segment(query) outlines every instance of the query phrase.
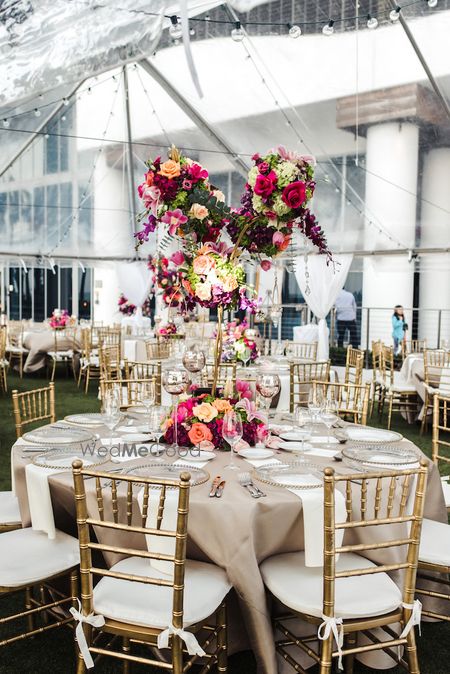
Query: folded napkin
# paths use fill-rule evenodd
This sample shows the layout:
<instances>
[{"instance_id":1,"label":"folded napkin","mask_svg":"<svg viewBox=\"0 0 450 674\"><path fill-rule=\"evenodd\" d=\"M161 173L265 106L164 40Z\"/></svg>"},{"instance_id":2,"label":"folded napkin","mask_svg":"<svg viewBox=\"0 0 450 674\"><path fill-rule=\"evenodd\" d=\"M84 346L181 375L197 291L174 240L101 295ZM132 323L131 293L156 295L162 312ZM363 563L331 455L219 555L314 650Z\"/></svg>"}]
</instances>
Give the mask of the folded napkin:
<instances>
[{"instance_id":1,"label":"folded napkin","mask_svg":"<svg viewBox=\"0 0 450 674\"><path fill-rule=\"evenodd\" d=\"M324 524L324 493L323 488L311 489L298 489L288 488L289 491L297 496L302 501L303 511L305 552L305 565L310 567L323 566L323 537L322 533ZM346 518L346 511L344 495L335 489L335 522L343 522ZM335 544L338 548L342 543L344 531L339 529L336 533L336 540ZM305 483L308 477L305 474Z\"/></svg>"},{"instance_id":2,"label":"folded napkin","mask_svg":"<svg viewBox=\"0 0 450 674\"><path fill-rule=\"evenodd\" d=\"M314 447L311 449L306 451L307 456L318 456L322 457L331 458L335 456L339 451L337 447L332 449L318 448Z\"/></svg>"},{"instance_id":3,"label":"folded napkin","mask_svg":"<svg viewBox=\"0 0 450 674\"><path fill-rule=\"evenodd\" d=\"M327 443L328 441L328 437L326 436L312 436L310 442L314 444L316 443L318 444ZM338 445L339 444L339 440L334 437L330 435L329 442L330 444L334 444Z\"/></svg>"},{"instance_id":4,"label":"folded napkin","mask_svg":"<svg viewBox=\"0 0 450 674\"><path fill-rule=\"evenodd\" d=\"M66 472L62 466L67 466L67 471L71 470L72 463L79 456L71 456L55 460L55 468L50 467L46 468L32 464L28 464L25 469L27 492L32 528L37 531L42 531L48 535L49 539L54 539L56 535L56 531L50 492L48 481L48 476L60 472ZM83 459L84 466L90 465L90 462Z\"/></svg>"},{"instance_id":5,"label":"folded napkin","mask_svg":"<svg viewBox=\"0 0 450 674\"><path fill-rule=\"evenodd\" d=\"M178 499L179 493L178 489L167 489L166 492L163 516L160 529L165 530L176 531L177 517ZM148 551L171 555L175 555L175 538L148 534L145 536ZM155 529L157 525L157 517L160 494L160 490L150 488L149 493L149 504L146 522L146 527ZM149 561L151 567L169 576L173 577L174 571L174 563L163 560L151 559ZM142 514L143 508L144 488L142 488L137 495L137 500Z\"/></svg>"},{"instance_id":6,"label":"folded napkin","mask_svg":"<svg viewBox=\"0 0 450 674\"><path fill-rule=\"evenodd\" d=\"M188 458L184 459L185 458L181 458L179 459L172 464L174 465L178 465L180 466L187 465L198 468L202 468L207 465L208 461L204 461L202 462L189 460Z\"/></svg>"},{"instance_id":7,"label":"folded napkin","mask_svg":"<svg viewBox=\"0 0 450 674\"><path fill-rule=\"evenodd\" d=\"M279 449L280 445L280 439L272 436L268 436L265 442L265 446L270 449Z\"/></svg>"},{"instance_id":8,"label":"folded napkin","mask_svg":"<svg viewBox=\"0 0 450 674\"><path fill-rule=\"evenodd\" d=\"M245 461L258 468L264 466L269 466L276 465L282 463L282 462L277 459L274 459L268 458L266 459L245 459Z\"/></svg>"}]
</instances>

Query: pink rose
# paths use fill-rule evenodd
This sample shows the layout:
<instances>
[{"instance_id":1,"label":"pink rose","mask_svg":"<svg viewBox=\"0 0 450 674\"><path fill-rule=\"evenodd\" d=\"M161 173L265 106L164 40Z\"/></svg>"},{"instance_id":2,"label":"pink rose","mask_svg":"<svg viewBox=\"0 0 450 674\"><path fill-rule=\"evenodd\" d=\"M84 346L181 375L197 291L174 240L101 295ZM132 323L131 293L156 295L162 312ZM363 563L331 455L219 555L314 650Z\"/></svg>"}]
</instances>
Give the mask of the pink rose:
<instances>
[{"instance_id":1,"label":"pink rose","mask_svg":"<svg viewBox=\"0 0 450 674\"><path fill-rule=\"evenodd\" d=\"M284 242L284 236L281 232L277 231L273 234L272 241L273 245L277 246L277 247L281 246Z\"/></svg>"},{"instance_id":2,"label":"pink rose","mask_svg":"<svg viewBox=\"0 0 450 674\"><path fill-rule=\"evenodd\" d=\"M200 255L194 259L193 264L193 270L195 274L202 275L207 275L211 269L215 268L215 259L208 255Z\"/></svg>"},{"instance_id":3,"label":"pink rose","mask_svg":"<svg viewBox=\"0 0 450 674\"><path fill-rule=\"evenodd\" d=\"M298 181L291 183L285 187L282 193L282 201L291 208L295 209L300 207L304 202L306 198L306 187L304 181Z\"/></svg>"},{"instance_id":4,"label":"pink rose","mask_svg":"<svg viewBox=\"0 0 450 674\"><path fill-rule=\"evenodd\" d=\"M183 264L185 260L183 253L181 251L178 251L174 252L170 258L170 259L174 264L178 266Z\"/></svg>"},{"instance_id":5,"label":"pink rose","mask_svg":"<svg viewBox=\"0 0 450 674\"><path fill-rule=\"evenodd\" d=\"M204 220L209 214L209 210L203 205L196 203L194 203L191 207L189 214L192 217L199 220Z\"/></svg>"},{"instance_id":6,"label":"pink rose","mask_svg":"<svg viewBox=\"0 0 450 674\"><path fill-rule=\"evenodd\" d=\"M259 172L263 174L265 174L269 172L270 168L269 164L267 162L263 161L264 162L259 163L258 168Z\"/></svg>"},{"instance_id":7,"label":"pink rose","mask_svg":"<svg viewBox=\"0 0 450 674\"><path fill-rule=\"evenodd\" d=\"M260 264L261 268L265 271L266 271L270 270L272 265L271 264L270 260L262 260Z\"/></svg>"},{"instance_id":8,"label":"pink rose","mask_svg":"<svg viewBox=\"0 0 450 674\"><path fill-rule=\"evenodd\" d=\"M267 198L271 195L275 188L277 183L277 177L274 171L270 171L267 175L257 174L254 190L255 193L263 198Z\"/></svg>"}]
</instances>

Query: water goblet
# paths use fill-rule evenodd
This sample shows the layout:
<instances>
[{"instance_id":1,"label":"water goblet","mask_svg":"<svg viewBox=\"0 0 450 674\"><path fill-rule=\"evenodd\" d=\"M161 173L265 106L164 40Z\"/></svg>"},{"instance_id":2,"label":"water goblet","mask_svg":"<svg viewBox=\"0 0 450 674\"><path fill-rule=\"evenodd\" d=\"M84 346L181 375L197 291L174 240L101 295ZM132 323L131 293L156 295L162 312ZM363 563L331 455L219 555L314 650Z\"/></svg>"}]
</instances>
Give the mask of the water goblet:
<instances>
[{"instance_id":1,"label":"water goblet","mask_svg":"<svg viewBox=\"0 0 450 674\"><path fill-rule=\"evenodd\" d=\"M145 408L148 417L151 408L154 404L156 399L155 384L154 380L149 380L145 381L139 382L138 387L138 400Z\"/></svg>"},{"instance_id":2,"label":"water goblet","mask_svg":"<svg viewBox=\"0 0 450 674\"><path fill-rule=\"evenodd\" d=\"M322 387L313 385L311 385L308 395L308 408L311 414L313 423L317 423L318 418L324 404L324 396Z\"/></svg>"},{"instance_id":3,"label":"water goblet","mask_svg":"<svg viewBox=\"0 0 450 674\"><path fill-rule=\"evenodd\" d=\"M242 420L240 414L232 410L223 415L222 436L226 442L230 445L230 461L226 468L232 470L237 470L238 468L234 461L234 454L236 445L242 437L243 433L243 429Z\"/></svg>"},{"instance_id":4,"label":"water goblet","mask_svg":"<svg viewBox=\"0 0 450 674\"><path fill-rule=\"evenodd\" d=\"M333 396L327 396L324 402L324 405L321 414L321 419L327 428L327 442L326 447L331 449L330 440L330 432L333 425L337 420L337 405L336 401Z\"/></svg>"},{"instance_id":5,"label":"water goblet","mask_svg":"<svg viewBox=\"0 0 450 674\"><path fill-rule=\"evenodd\" d=\"M260 373L256 379L256 390L264 400L265 408L268 414L273 397L279 393L281 389L281 382L279 376L273 373Z\"/></svg>"},{"instance_id":6,"label":"water goblet","mask_svg":"<svg viewBox=\"0 0 450 674\"><path fill-rule=\"evenodd\" d=\"M149 432L152 438L156 440L157 446L157 457L160 453L160 439L163 434L162 425L164 421L168 415L168 408L161 406L153 406L150 411L148 417L148 422Z\"/></svg>"},{"instance_id":7,"label":"water goblet","mask_svg":"<svg viewBox=\"0 0 450 674\"><path fill-rule=\"evenodd\" d=\"M294 412L294 425L299 428L299 433L301 437L301 443L300 460L303 461L305 453L305 441L311 440L312 434L312 430L310 426L311 418L310 412L306 408L299 406L297 406Z\"/></svg>"},{"instance_id":8,"label":"water goblet","mask_svg":"<svg viewBox=\"0 0 450 674\"><path fill-rule=\"evenodd\" d=\"M110 433L109 436L109 447L111 448L113 441L113 431L121 418L119 393L117 388L110 388L105 392L102 403L103 424L107 426Z\"/></svg>"},{"instance_id":9,"label":"water goblet","mask_svg":"<svg viewBox=\"0 0 450 674\"><path fill-rule=\"evenodd\" d=\"M174 441L172 444L171 448L174 453L178 453L179 449L178 440L178 425L177 421L178 409L178 396L185 392L191 382L187 372L185 370L178 368L172 368L163 372L162 382L163 386L167 393L169 393L174 401Z\"/></svg>"},{"instance_id":10,"label":"water goblet","mask_svg":"<svg viewBox=\"0 0 450 674\"><path fill-rule=\"evenodd\" d=\"M183 355L182 359L183 365L187 371L194 375L193 379L193 383L196 383L196 375L202 372L206 364L206 358L205 354L203 350L199 350L195 344L186 348Z\"/></svg>"}]
</instances>

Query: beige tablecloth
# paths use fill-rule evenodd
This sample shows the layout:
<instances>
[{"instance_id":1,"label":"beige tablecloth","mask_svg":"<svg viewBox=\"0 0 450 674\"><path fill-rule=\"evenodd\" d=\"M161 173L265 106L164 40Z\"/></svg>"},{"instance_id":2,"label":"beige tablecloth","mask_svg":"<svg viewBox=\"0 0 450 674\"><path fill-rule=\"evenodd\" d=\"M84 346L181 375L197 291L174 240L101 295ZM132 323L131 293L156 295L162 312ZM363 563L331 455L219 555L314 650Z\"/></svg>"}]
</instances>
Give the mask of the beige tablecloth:
<instances>
[{"instance_id":1,"label":"beige tablecloth","mask_svg":"<svg viewBox=\"0 0 450 674\"><path fill-rule=\"evenodd\" d=\"M47 354L55 350L55 336L53 330L48 329L37 332L31 332L24 334L23 346L30 351L24 365L24 373L30 373L34 372L45 366ZM66 351L74 348L74 341L62 335L57 337L57 346L59 351ZM75 339L75 345L76 349L80 347L78 339Z\"/></svg>"},{"instance_id":2,"label":"beige tablecloth","mask_svg":"<svg viewBox=\"0 0 450 674\"><path fill-rule=\"evenodd\" d=\"M224 469L230 457L227 453L218 452L217 457L205 467L212 477L220 474L227 482L222 499L212 499L208 497L210 482L192 488L190 500L188 557L213 562L225 569L238 597L241 617L233 616L230 643L232 652L250 647L255 654L259 674L273 674L278 671L268 604L259 566L264 559L275 554L304 549L302 504L299 498L285 489L262 484L268 498L254 500L238 483L236 474ZM55 473L49 480L56 527L76 536L75 507L71 473ZM25 467L32 455L24 453L20 440L12 449L14 479L23 525L31 525L25 482ZM429 481L425 505L425 518L446 522L447 517L440 479L436 467L430 463ZM89 515L97 516L94 480L86 481ZM117 532L112 539L115 545L143 545L142 537L132 541L133 536ZM312 456L308 459L321 466L331 465L339 472L347 472L345 465L325 458ZM374 561L388 563L394 560L392 549L372 553ZM252 470L250 465L238 456L237 461L241 470ZM96 533L103 542L112 534L103 528ZM274 458L291 461L293 456L280 451ZM110 565L118 559L108 554L105 561ZM130 462L129 466L149 461L137 459ZM412 446L408 440L402 440L402 446ZM379 526L374 535L384 536ZM110 463L101 467L107 469ZM137 506L134 511L138 518ZM126 498L123 492L124 507ZM374 654L373 658L381 658Z\"/></svg>"}]
</instances>

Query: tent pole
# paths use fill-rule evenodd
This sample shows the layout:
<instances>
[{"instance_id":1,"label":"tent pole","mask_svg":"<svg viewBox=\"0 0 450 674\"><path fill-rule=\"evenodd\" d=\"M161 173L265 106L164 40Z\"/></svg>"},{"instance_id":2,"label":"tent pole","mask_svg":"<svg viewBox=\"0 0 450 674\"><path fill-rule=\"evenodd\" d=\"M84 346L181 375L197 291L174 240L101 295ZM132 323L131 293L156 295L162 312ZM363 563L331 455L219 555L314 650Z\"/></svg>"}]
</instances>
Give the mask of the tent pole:
<instances>
[{"instance_id":1,"label":"tent pole","mask_svg":"<svg viewBox=\"0 0 450 674\"><path fill-rule=\"evenodd\" d=\"M195 124L214 144L219 149L226 155L228 159L242 176L246 177L248 172L249 167L246 163L227 143L208 123L202 116L188 101L166 78L155 66L146 59L141 59L138 63L164 90L172 99Z\"/></svg>"},{"instance_id":2,"label":"tent pole","mask_svg":"<svg viewBox=\"0 0 450 674\"><path fill-rule=\"evenodd\" d=\"M136 218L137 216L135 194L134 166L133 157L132 134L130 109L129 88L127 68L126 64L123 68L124 96L127 139L127 168L129 184L129 202L133 220L133 231L136 232L138 227Z\"/></svg>"},{"instance_id":3,"label":"tent pole","mask_svg":"<svg viewBox=\"0 0 450 674\"><path fill-rule=\"evenodd\" d=\"M48 124L54 119L65 106L63 101L42 121L35 131L12 158L0 169L0 177L2 177L7 170L15 163L34 141L43 131ZM72 98L85 81L85 79L75 86L65 98L69 100ZM9 131L14 133L14 128Z\"/></svg>"}]
</instances>

